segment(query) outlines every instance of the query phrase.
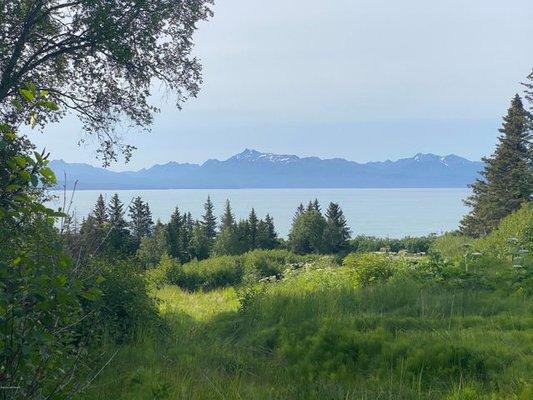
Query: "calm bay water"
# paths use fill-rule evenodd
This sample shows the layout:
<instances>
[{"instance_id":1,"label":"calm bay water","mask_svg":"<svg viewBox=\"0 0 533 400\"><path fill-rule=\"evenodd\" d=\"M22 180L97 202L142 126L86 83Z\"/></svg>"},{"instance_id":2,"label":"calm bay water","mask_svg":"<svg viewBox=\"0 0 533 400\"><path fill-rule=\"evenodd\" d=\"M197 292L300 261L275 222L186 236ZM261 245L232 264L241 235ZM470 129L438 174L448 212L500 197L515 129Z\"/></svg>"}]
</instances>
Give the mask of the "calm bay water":
<instances>
[{"instance_id":1,"label":"calm bay water","mask_svg":"<svg viewBox=\"0 0 533 400\"><path fill-rule=\"evenodd\" d=\"M154 220L168 221L176 205L183 211L190 211L196 219L203 214L203 204L209 194L214 204L217 215L222 214L225 200L229 198L236 218L246 218L251 208L255 209L260 218L269 212L273 217L278 234L284 238L288 234L293 215L299 203L306 203L316 197L324 210L331 200L340 204L354 235L363 234L395 238L410 235L423 235L431 233L439 233L457 228L459 221L466 211L462 201L468 194L469 189L450 189L186 189L164 190L129 190L107 191L89 190L77 191L74 195L71 211L80 220L91 211L99 194L103 194L107 201L116 192L126 205L136 196L140 196L150 204ZM61 198L53 202L53 206L58 207L64 202Z\"/></svg>"}]
</instances>

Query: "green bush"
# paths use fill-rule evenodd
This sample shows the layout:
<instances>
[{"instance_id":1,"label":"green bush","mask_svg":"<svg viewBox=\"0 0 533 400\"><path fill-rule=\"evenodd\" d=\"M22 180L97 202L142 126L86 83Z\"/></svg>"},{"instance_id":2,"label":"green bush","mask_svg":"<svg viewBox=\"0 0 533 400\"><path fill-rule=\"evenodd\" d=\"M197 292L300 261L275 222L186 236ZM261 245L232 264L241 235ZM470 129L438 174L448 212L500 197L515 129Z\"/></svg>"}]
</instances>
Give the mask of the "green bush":
<instances>
[{"instance_id":1,"label":"green bush","mask_svg":"<svg viewBox=\"0 0 533 400\"><path fill-rule=\"evenodd\" d=\"M254 250L243 255L243 263L245 271L245 277L247 282L257 282L259 279L272 276L280 277L283 272L287 269L290 264L301 263L314 258L311 256L299 256L287 250Z\"/></svg>"},{"instance_id":2,"label":"green bush","mask_svg":"<svg viewBox=\"0 0 533 400\"><path fill-rule=\"evenodd\" d=\"M286 250L255 250L244 254L236 256L219 256L200 261L194 260L183 265L173 264L167 267L166 280L171 284L177 285L187 290L210 290L222 287L240 285L244 283L255 283L263 278L272 276L281 277L282 273L293 264L301 264L318 258L311 255L299 256ZM167 262L164 257L160 265Z\"/></svg>"},{"instance_id":3,"label":"green bush","mask_svg":"<svg viewBox=\"0 0 533 400\"><path fill-rule=\"evenodd\" d=\"M383 254L367 253L362 254L352 253L344 258L342 266L354 269L355 279L358 284L365 286L375 283L384 282L391 278L394 273L394 266L395 262L389 257Z\"/></svg>"},{"instance_id":4,"label":"green bush","mask_svg":"<svg viewBox=\"0 0 533 400\"><path fill-rule=\"evenodd\" d=\"M476 250L502 258L516 255L517 251L526 249L529 253L533 252L533 204L530 202L522 205L522 207L502 220L496 229L493 230L488 236L478 239L475 243Z\"/></svg>"},{"instance_id":5,"label":"green bush","mask_svg":"<svg viewBox=\"0 0 533 400\"><path fill-rule=\"evenodd\" d=\"M405 237L400 239L386 238L380 238L372 236L360 235L350 240L349 245L350 252L364 253L365 252L376 252L385 249L392 252L406 251L409 253L415 253L428 252L433 242L436 240L437 236L432 235L417 237Z\"/></svg>"},{"instance_id":6,"label":"green bush","mask_svg":"<svg viewBox=\"0 0 533 400\"><path fill-rule=\"evenodd\" d=\"M167 274L167 278L169 283L177 285L187 290L200 290L198 289L210 290L216 288L240 284L243 281L244 269L242 265L242 258L239 256L219 256L200 261L195 260L183 265L175 265L170 268Z\"/></svg>"},{"instance_id":7,"label":"green bush","mask_svg":"<svg viewBox=\"0 0 533 400\"><path fill-rule=\"evenodd\" d=\"M453 260L458 260L462 259L467 251L473 251L474 239L470 238L466 236L454 233L448 233L437 238L430 248L430 252L438 255L446 259Z\"/></svg>"},{"instance_id":8,"label":"green bush","mask_svg":"<svg viewBox=\"0 0 533 400\"><path fill-rule=\"evenodd\" d=\"M180 264L178 260L166 254L161 257L159 262L156 267L148 269L146 272L146 278L150 286L157 289L162 287L165 285L170 283L168 278L171 270L175 269L179 271Z\"/></svg>"},{"instance_id":9,"label":"green bush","mask_svg":"<svg viewBox=\"0 0 533 400\"><path fill-rule=\"evenodd\" d=\"M96 278L96 286L100 293L98 299L84 304L87 311L93 316L84 325L85 334L96 339L98 335L110 337L117 342L121 343L133 340L141 333L148 331L160 331L162 327L155 300L148 294L148 283L141 270L130 261L126 260L112 263L104 260L99 260L90 265L89 269L98 274Z\"/></svg>"},{"instance_id":10,"label":"green bush","mask_svg":"<svg viewBox=\"0 0 533 400\"><path fill-rule=\"evenodd\" d=\"M54 225L59 214L44 206L44 189L56 183L55 175L49 167L46 153L33 153L34 146L22 136L18 136L14 129L2 121L0 125L0 397L11 400L24 399L67 398L72 396L74 388L82 383L86 367L94 367L86 356L87 348L85 338L78 335L78 322L87 316L81 306L81 296L91 297L96 292L77 277L75 265L63 248L61 239ZM52 104L44 91L37 90L35 86L27 84L20 92L21 96L17 107L21 111L27 104L33 120L38 121L40 108L50 108Z\"/></svg>"}]
</instances>

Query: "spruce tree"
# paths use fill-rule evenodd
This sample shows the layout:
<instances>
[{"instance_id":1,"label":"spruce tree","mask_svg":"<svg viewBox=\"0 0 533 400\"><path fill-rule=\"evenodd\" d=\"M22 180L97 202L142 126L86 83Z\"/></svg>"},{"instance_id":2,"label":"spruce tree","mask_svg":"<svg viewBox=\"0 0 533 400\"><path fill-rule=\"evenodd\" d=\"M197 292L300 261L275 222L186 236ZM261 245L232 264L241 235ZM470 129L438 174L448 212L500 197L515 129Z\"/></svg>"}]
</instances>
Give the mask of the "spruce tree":
<instances>
[{"instance_id":1,"label":"spruce tree","mask_svg":"<svg viewBox=\"0 0 533 400\"><path fill-rule=\"evenodd\" d=\"M240 248L235 221L229 200L226 200L225 209L224 213L221 218L220 230L216 238L214 245L213 252L218 255L232 255L239 254Z\"/></svg>"},{"instance_id":2,"label":"spruce tree","mask_svg":"<svg viewBox=\"0 0 533 400\"><path fill-rule=\"evenodd\" d=\"M260 220L258 224L258 232L257 247L264 249L272 249L276 247L277 241L277 233L276 233L272 217L268 213L264 220Z\"/></svg>"},{"instance_id":3,"label":"spruce tree","mask_svg":"<svg viewBox=\"0 0 533 400\"><path fill-rule=\"evenodd\" d=\"M214 240L216 236L216 232L217 220L214 214L214 207L212 202L209 195L205 204L204 205L205 214L202 216L202 220L201 225L203 226L204 234L207 239L210 243Z\"/></svg>"},{"instance_id":4,"label":"spruce tree","mask_svg":"<svg viewBox=\"0 0 533 400\"><path fill-rule=\"evenodd\" d=\"M252 247L250 241L250 225L248 220L240 220L236 226L236 234L238 242L238 254L241 254L251 250Z\"/></svg>"},{"instance_id":5,"label":"spruce tree","mask_svg":"<svg viewBox=\"0 0 533 400\"><path fill-rule=\"evenodd\" d=\"M169 249L169 253L173 258L182 259L181 254L184 250L180 239L181 232L183 228L183 218L181 215L178 207L176 207L173 213L167 226L167 233Z\"/></svg>"},{"instance_id":6,"label":"spruce tree","mask_svg":"<svg viewBox=\"0 0 533 400\"><path fill-rule=\"evenodd\" d=\"M103 228L108 221L108 216L106 207L104 199L102 194L99 194L95 207L92 213L92 216L97 227L99 228Z\"/></svg>"},{"instance_id":7,"label":"spruce tree","mask_svg":"<svg viewBox=\"0 0 533 400\"><path fill-rule=\"evenodd\" d=\"M503 124L500 130L501 135L498 139L499 143L492 157L482 158L485 164L480 178L471 185L472 195L464 201L471 208L470 213L464 217L461 223L461 232L471 236L478 237L490 233L498 224L500 220L519 208L521 204L529 200L533 189L533 164L531 148L531 116L525 109L518 93L513 99L507 114L503 119Z\"/></svg>"},{"instance_id":8,"label":"spruce tree","mask_svg":"<svg viewBox=\"0 0 533 400\"><path fill-rule=\"evenodd\" d=\"M142 201L141 197L136 197L132 202L129 208L130 225L132 234L134 238L137 245L139 244L142 237L150 235L152 231L153 223L151 212L148 204Z\"/></svg>"},{"instance_id":9,"label":"spruce tree","mask_svg":"<svg viewBox=\"0 0 533 400\"><path fill-rule=\"evenodd\" d=\"M125 213L123 204L120 200L118 194L115 193L111 198L109 204L107 208L107 213L109 220L111 226L116 230L122 230L126 228L127 224L124 217Z\"/></svg>"},{"instance_id":10,"label":"spruce tree","mask_svg":"<svg viewBox=\"0 0 533 400\"><path fill-rule=\"evenodd\" d=\"M293 217L293 224L295 220L306 211L304 206L301 202L298 206L294 216Z\"/></svg>"},{"instance_id":11,"label":"spruce tree","mask_svg":"<svg viewBox=\"0 0 533 400\"><path fill-rule=\"evenodd\" d=\"M331 202L326 212L326 226L324 232L324 243L325 251L329 253L338 253L346 250L350 236L350 230L347 225L346 219L339 205L336 203Z\"/></svg>"},{"instance_id":12,"label":"spruce tree","mask_svg":"<svg viewBox=\"0 0 533 400\"><path fill-rule=\"evenodd\" d=\"M108 237L106 231L107 227L108 217L103 195L99 193L94 209L82 222L80 228L80 248L87 254L93 254L100 253L102 249L104 239Z\"/></svg>"},{"instance_id":13,"label":"spruce tree","mask_svg":"<svg viewBox=\"0 0 533 400\"><path fill-rule=\"evenodd\" d=\"M183 215L182 222L182 228L179 235L179 241L181 250L179 258L180 262L184 263L190 261L193 257L193 253L191 249L191 244L195 223L190 212Z\"/></svg>"},{"instance_id":14,"label":"spruce tree","mask_svg":"<svg viewBox=\"0 0 533 400\"><path fill-rule=\"evenodd\" d=\"M118 253L124 254L128 253L131 242L129 237L129 233L127 229L127 223L124 217L125 213L123 203L119 200L118 194L114 194L111 198L107 208L108 217L111 230L107 242L108 251Z\"/></svg>"},{"instance_id":15,"label":"spruce tree","mask_svg":"<svg viewBox=\"0 0 533 400\"><path fill-rule=\"evenodd\" d=\"M190 243L190 248L191 258L195 258L201 260L208 258L209 256L211 244L206 235L205 226L203 222L196 221L193 226L191 238Z\"/></svg>"},{"instance_id":16,"label":"spruce tree","mask_svg":"<svg viewBox=\"0 0 533 400\"><path fill-rule=\"evenodd\" d=\"M258 230L258 223L259 221L256 214L254 209L252 207L248 220L248 238L249 248L252 250L257 248Z\"/></svg>"},{"instance_id":17,"label":"spruce tree","mask_svg":"<svg viewBox=\"0 0 533 400\"><path fill-rule=\"evenodd\" d=\"M525 99L529 102L530 106L530 111L532 111L533 113L533 69L532 72L528 75L527 80L529 80L525 83L522 84L526 87L525 92ZM531 125L529 129L532 129ZM533 121L529 121L532 122L533 122Z\"/></svg>"},{"instance_id":18,"label":"spruce tree","mask_svg":"<svg viewBox=\"0 0 533 400\"><path fill-rule=\"evenodd\" d=\"M235 219L232 212L231 206L229 200L226 200L225 209L224 213L221 219L221 224L220 229L222 230L230 228L234 228L235 224Z\"/></svg>"}]
</instances>

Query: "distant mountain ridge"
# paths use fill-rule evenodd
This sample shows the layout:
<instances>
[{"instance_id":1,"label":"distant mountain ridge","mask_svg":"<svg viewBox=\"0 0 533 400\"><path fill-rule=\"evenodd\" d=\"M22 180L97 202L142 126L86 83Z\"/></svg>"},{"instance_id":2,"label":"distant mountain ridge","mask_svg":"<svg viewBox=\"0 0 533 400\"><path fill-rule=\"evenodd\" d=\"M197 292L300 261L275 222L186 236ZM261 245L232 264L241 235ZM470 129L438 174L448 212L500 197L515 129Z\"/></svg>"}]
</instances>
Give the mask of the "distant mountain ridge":
<instances>
[{"instance_id":1,"label":"distant mountain ridge","mask_svg":"<svg viewBox=\"0 0 533 400\"><path fill-rule=\"evenodd\" d=\"M51 161L50 165L58 178L59 186L63 187L66 176L67 187L71 189L77 180L77 189L98 189L102 190L137 189L219 188L415 188L464 187L474 181L482 167L482 163L465 159L456 155L439 156L434 154L417 154L413 157L391 161L360 163L339 158L327 159L268 153L264 153L251 149L247 149L223 161L212 159L200 164L170 162L135 171L116 172L80 163L68 163L62 160Z\"/></svg>"}]
</instances>

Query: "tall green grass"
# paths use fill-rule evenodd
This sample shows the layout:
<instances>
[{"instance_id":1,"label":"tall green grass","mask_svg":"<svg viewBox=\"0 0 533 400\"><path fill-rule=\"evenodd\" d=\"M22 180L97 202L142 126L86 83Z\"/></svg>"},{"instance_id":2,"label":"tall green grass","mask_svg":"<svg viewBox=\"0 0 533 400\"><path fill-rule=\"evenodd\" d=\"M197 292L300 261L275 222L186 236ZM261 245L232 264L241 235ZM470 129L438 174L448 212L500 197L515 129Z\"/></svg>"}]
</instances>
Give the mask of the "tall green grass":
<instances>
[{"instance_id":1,"label":"tall green grass","mask_svg":"<svg viewBox=\"0 0 533 400\"><path fill-rule=\"evenodd\" d=\"M122 350L113 368L104 372L84 398L145 399L171 399L180 398L203 399L282 399L337 398L361 399L449 399L464 396L479 399L526 399L531 394L533 325L532 303L530 298L518 295L502 296L486 290L451 289L438 286L425 286L409 281L397 281L361 288L354 287L348 278L352 272L347 268L326 268L305 271L278 283L265 285L245 308L239 307L237 293L231 288L189 294L171 285L157 291L162 312L172 329L172 334L160 342L149 337Z\"/></svg>"},{"instance_id":2,"label":"tall green grass","mask_svg":"<svg viewBox=\"0 0 533 400\"><path fill-rule=\"evenodd\" d=\"M287 252L256 252L237 257L219 258L182 266L169 259L161 269L148 272L153 291L169 332L162 338L150 333L121 349L111 367L103 371L83 395L83 399L362 399L524 400L533 398L533 266L528 250L531 243L531 208L523 208L506 219L492 235L484 239L468 240L459 236L446 236L435 241L429 257L415 258L368 254L348 255L341 267L331 258L299 258ZM193 285L168 279L173 272L199 280ZM273 275L276 279L261 279Z\"/></svg>"}]
</instances>

